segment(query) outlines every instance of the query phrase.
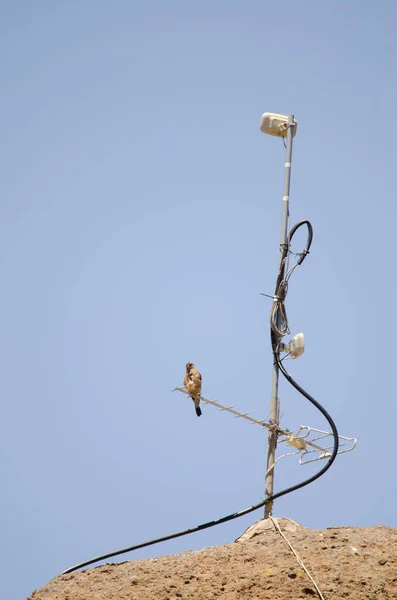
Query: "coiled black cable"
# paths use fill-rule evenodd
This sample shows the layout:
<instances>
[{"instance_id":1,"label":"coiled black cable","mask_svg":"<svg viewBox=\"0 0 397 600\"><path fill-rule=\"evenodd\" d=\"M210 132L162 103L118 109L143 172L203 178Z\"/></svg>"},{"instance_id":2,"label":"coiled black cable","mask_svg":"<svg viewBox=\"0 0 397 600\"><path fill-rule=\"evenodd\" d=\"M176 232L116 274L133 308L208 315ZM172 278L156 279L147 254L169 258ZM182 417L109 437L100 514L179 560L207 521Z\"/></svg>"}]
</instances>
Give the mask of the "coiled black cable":
<instances>
[{"instance_id":1,"label":"coiled black cable","mask_svg":"<svg viewBox=\"0 0 397 600\"><path fill-rule=\"evenodd\" d=\"M332 466L338 451L339 441L337 428L333 420L326 410L305 390L298 384L286 370L281 360L278 345L278 336L271 327L271 338L274 360L283 375L291 385L314 405L323 415L331 427L334 438L334 446L329 460L320 471L302 482L285 489L268 497L260 503L210 522L205 523L198 526L121 549L93 558L75 565L65 570L61 575L71 573L79 569L101 561L146 547L201 531L246 515L261 508L266 504L308 485L322 476ZM301 226L306 225L308 229L308 238L305 249L300 255L295 266L302 264L309 251L313 235L313 229L309 221L305 220L298 223L290 230L287 243L282 249L282 254L275 295L280 299L278 309L283 310L285 315L284 303L286 294L289 275L285 273L286 260L290 250L290 243L295 233ZM278 296L281 286L285 290L285 294ZM292 273L294 267L288 272Z\"/></svg>"}]
</instances>

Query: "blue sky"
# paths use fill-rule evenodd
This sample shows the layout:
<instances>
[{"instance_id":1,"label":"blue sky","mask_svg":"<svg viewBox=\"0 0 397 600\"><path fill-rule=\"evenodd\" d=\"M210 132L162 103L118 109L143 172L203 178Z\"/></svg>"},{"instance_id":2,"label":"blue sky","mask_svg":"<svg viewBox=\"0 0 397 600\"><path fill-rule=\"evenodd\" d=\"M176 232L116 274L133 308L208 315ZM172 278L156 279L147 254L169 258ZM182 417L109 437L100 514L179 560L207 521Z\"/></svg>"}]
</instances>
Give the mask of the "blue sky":
<instances>
[{"instance_id":1,"label":"blue sky","mask_svg":"<svg viewBox=\"0 0 397 600\"><path fill-rule=\"evenodd\" d=\"M397 525L394 457L395 397L394 242L395 204L394 181L396 81L395 2L278 2L254 1L148 2L90 0L63 2L3 2L0 8L3 99L2 106L0 256L1 297L0 390L2 402L1 463L3 491L0 497L2 588L6 600L21 599L72 564L112 550L202 523L259 502L263 496L267 436L262 430L205 405L198 420L191 401L170 389L182 384L185 362L193 361L203 374L203 395L267 419L271 386L271 357L268 328L270 301L259 294L273 292L277 270L284 157L282 142L258 131L262 112L295 113L299 127L294 147L291 194L291 223L306 217L314 223L313 251L291 281L287 307L292 333L305 332L307 352L297 361L287 363L292 375L329 410L342 434L359 438L356 452L341 456L321 481L276 502L274 515L290 517L313 529L337 525ZM136 559L231 542L263 513L259 511L240 520L119 559ZM280 388L282 425L295 430L301 423L324 428L324 418L283 381ZM287 458L276 470L276 491L307 477L314 469Z\"/></svg>"}]
</instances>

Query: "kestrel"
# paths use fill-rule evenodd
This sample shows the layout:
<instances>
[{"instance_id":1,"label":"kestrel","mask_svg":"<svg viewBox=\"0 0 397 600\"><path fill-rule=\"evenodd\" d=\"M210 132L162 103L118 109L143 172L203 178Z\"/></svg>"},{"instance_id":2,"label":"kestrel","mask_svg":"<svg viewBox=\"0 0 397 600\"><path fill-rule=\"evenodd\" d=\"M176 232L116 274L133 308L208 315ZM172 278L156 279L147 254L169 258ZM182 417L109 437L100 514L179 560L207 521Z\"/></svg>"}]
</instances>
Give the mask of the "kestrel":
<instances>
[{"instance_id":1,"label":"kestrel","mask_svg":"<svg viewBox=\"0 0 397 600\"><path fill-rule=\"evenodd\" d=\"M186 363L186 373L184 377L184 384L190 396L194 402L197 416L201 416L202 412L199 405L201 392L202 378L200 373L195 367L193 363Z\"/></svg>"}]
</instances>

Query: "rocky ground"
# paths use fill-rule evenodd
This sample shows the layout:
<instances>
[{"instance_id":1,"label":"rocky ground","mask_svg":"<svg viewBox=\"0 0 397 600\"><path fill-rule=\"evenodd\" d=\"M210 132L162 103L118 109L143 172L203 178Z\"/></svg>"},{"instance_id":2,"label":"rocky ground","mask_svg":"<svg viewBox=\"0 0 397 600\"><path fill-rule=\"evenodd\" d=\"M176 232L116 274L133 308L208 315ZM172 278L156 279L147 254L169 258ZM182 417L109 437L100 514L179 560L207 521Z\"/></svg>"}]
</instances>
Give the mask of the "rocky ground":
<instances>
[{"instance_id":1,"label":"rocky ground","mask_svg":"<svg viewBox=\"0 0 397 600\"><path fill-rule=\"evenodd\" d=\"M107 565L57 577L42 588L31 595L28 600L186 600L211 600L215 598L230 600L256 599L289 600L320 598L314 585L281 534L270 520L261 520L248 529L236 542L225 546L208 548L195 552L185 552L179 555ZM280 528L313 578L325 600L376 600L397 599L397 529L381 526L368 528L348 527L334 527L323 530L310 530L289 519L277 519Z\"/></svg>"}]
</instances>

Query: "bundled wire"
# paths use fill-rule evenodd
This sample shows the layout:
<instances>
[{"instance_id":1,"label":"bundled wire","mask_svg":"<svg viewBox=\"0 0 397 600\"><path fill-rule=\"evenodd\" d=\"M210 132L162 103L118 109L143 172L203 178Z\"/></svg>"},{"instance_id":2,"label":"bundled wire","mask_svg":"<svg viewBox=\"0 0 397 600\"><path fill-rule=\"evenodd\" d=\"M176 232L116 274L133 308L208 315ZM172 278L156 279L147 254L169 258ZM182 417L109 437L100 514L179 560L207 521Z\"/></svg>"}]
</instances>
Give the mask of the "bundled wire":
<instances>
[{"instance_id":1,"label":"bundled wire","mask_svg":"<svg viewBox=\"0 0 397 600\"><path fill-rule=\"evenodd\" d=\"M290 231L286 243L281 245L281 254L280 267L276 283L273 303L270 315L270 319L271 329L274 334L280 338L290 333L285 305L285 301L288 290L288 283L291 276L296 267L302 264L304 260L309 253L313 237L313 229L311 223L307 220L302 220L295 225ZM289 269L288 264L291 251L290 250L292 238L298 229L306 224L308 231L308 235L305 248L302 252L297 255L299 257L295 264Z\"/></svg>"},{"instance_id":2,"label":"bundled wire","mask_svg":"<svg viewBox=\"0 0 397 600\"><path fill-rule=\"evenodd\" d=\"M257 510L279 498L304 487L321 477L332 466L338 451L338 432L334 421L325 409L305 390L298 384L286 370L280 358L279 345L280 339L289 332L288 323L285 307L285 300L288 288L288 281L295 268L302 263L309 252L313 235L312 225L309 221L303 220L295 225L289 232L287 242L282 248L282 253L275 291L273 306L271 316L271 341L274 360L283 375L291 385L315 406L323 415L331 427L334 438L334 446L330 458L320 471L302 482L289 487L266 498L257 504L239 511L201 525L147 541L98 556L75 565L65 570L62 574L67 574L95 563L117 556L143 548L191 534L241 517ZM307 225L308 235L306 245L293 267L288 268L291 241L298 228Z\"/></svg>"}]
</instances>

